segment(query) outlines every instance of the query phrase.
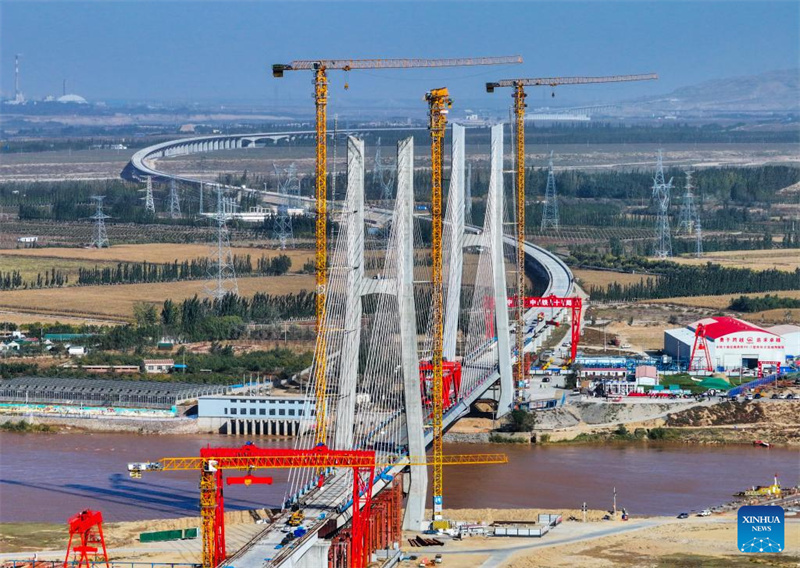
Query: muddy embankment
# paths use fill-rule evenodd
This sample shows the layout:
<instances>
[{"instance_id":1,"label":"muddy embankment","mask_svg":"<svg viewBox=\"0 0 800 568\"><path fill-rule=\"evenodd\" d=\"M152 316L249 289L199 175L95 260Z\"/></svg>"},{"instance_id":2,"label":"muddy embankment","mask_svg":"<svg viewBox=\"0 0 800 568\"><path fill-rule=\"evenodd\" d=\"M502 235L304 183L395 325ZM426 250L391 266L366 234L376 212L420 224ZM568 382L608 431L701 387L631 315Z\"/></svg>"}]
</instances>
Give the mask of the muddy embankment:
<instances>
[{"instance_id":1,"label":"muddy embankment","mask_svg":"<svg viewBox=\"0 0 800 568\"><path fill-rule=\"evenodd\" d=\"M667 431L666 435L662 432L654 439L693 443L751 443L758 438L774 444L800 444L800 401L765 401L736 402L692 401L668 403L613 403L601 401L587 401L536 413L536 426L531 434L511 434L503 431L505 422L476 418L464 418L446 434L445 441L467 443L508 442L512 443L544 441L551 442L588 441L604 438L622 442L645 438L614 434L620 432L646 432L656 428Z\"/></svg>"}]
</instances>

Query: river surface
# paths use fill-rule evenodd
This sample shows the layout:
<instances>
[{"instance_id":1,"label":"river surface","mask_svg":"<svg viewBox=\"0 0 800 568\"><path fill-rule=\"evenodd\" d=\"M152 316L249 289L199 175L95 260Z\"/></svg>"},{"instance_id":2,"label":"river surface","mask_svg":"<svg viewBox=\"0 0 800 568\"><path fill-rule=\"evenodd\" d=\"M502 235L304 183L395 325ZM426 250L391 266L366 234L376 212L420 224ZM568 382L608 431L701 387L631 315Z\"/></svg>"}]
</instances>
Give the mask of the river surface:
<instances>
[{"instance_id":1,"label":"river surface","mask_svg":"<svg viewBox=\"0 0 800 568\"><path fill-rule=\"evenodd\" d=\"M505 453L510 457L508 465L446 467L444 508L578 508L585 501L590 508L603 509L612 507L612 490L616 486L618 506L640 515L671 515L724 503L736 492L757 484L767 484L777 472L785 486L800 482L800 452L794 449L762 449L745 446L708 447L673 445L603 445L549 446L446 444L445 453ZM65 522L68 517L85 508L101 509L107 521L124 521L198 515L198 474L191 472L146 473L141 480L130 479L125 468L129 461L153 461L163 457L195 456L203 445L235 446L233 439L216 436L144 436L132 434L45 433L0 433L0 522ZM225 487L225 503L227 510L279 506L286 490L287 470L269 471L275 484ZM291 447L292 440L259 441L260 446Z\"/></svg>"}]
</instances>

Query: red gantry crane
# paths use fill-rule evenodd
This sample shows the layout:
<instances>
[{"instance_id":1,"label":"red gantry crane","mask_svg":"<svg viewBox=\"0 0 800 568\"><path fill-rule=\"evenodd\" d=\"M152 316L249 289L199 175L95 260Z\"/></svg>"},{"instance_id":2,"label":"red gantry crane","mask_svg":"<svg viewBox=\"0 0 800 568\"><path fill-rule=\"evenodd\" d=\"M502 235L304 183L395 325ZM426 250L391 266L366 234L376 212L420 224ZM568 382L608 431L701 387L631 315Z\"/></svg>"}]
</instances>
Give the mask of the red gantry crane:
<instances>
[{"instance_id":1,"label":"red gantry crane","mask_svg":"<svg viewBox=\"0 0 800 568\"><path fill-rule=\"evenodd\" d=\"M325 443L327 435L326 367L325 354L326 350L325 303L327 288L327 132L328 70L348 71L370 69L396 69L435 68L488 65L522 64L522 56L494 57L434 59L336 59L296 60L288 64L273 64L272 69L273 76L278 78L290 71L312 71L314 75L314 97L316 108L316 146L315 179L316 217L315 231L316 245L315 265L316 271L316 317L318 341L318 359L315 363L314 374L316 402L316 420L315 443Z\"/></svg>"},{"instance_id":2,"label":"red gantry crane","mask_svg":"<svg viewBox=\"0 0 800 568\"><path fill-rule=\"evenodd\" d=\"M495 89L509 87L514 89L512 95L516 129L515 140L517 201L516 213L517 267L517 295L522 298L525 294L524 283L525 202L525 138L524 119L526 104L525 87L554 87L562 85L575 85L601 83L653 80L659 78L656 74L604 76L594 77L550 77L509 79L486 83L487 93L493 93ZM515 400L520 401L519 386L525 378L524 357L524 317L525 309L523 303L516 303L517 376L515 392Z\"/></svg>"},{"instance_id":3,"label":"red gantry crane","mask_svg":"<svg viewBox=\"0 0 800 568\"><path fill-rule=\"evenodd\" d=\"M702 370L708 372L713 372L713 368L708 344L706 336L706 326L700 322L695 329L695 336L689 363L689 371L698 370Z\"/></svg>"},{"instance_id":4,"label":"red gantry crane","mask_svg":"<svg viewBox=\"0 0 800 568\"><path fill-rule=\"evenodd\" d=\"M321 445L309 450L262 448L250 443L240 447L201 448L200 457L166 457L154 462L128 463L129 476L140 479L143 472L182 471L191 470L200 472L200 501L202 525L202 568L217 568L227 557L224 521L223 470L246 470L248 475L228 478L228 484L271 484L271 478L255 477L251 472L261 469L309 468L320 470L331 468L351 468L353 473L352 518L351 540L352 568L363 568L367 563L368 552L367 526L372 500L373 482L376 466L384 467L398 465L394 463L377 463L375 451L357 450L333 450ZM471 465L508 463L504 454L474 454L470 455L449 455L442 459L443 465ZM406 465L429 465L424 456L420 458L411 457ZM320 475L319 486L324 485L325 477Z\"/></svg>"},{"instance_id":5,"label":"red gantry crane","mask_svg":"<svg viewBox=\"0 0 800 568\"><path fill-rule=\"evenodd\" d=\"M99 553L102 549L102 558L107 568L109 564L107 551L102 528L103 518L101 512L87 509L70 518L68 522L69 530L69 542L63 567L68 568L71 553L77 558L77 565L73 568L90 568L93 564L97 567ZM78 540L77 545L73 542L76 536Z\"/></svg>"}]
</instances>

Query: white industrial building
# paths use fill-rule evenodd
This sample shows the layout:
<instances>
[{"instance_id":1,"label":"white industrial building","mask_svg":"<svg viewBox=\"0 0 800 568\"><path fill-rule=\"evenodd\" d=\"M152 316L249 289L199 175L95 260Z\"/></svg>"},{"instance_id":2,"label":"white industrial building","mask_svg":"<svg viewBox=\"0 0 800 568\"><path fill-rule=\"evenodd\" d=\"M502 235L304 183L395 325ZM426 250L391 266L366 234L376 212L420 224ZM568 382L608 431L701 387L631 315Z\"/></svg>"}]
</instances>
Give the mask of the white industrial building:
<instances>
[{"instance_id":1,"label":"white industrial building","mask_svg":"<svg viewBox=\"0 0 800 568\"><path fill-rule=\"evenodd\" d=\"M200 426L223 434L234 435L268 435L295 436L301 433L301 422L309 416L313 416L315 407L313 398L307 397L257 396L256 395L215 395L198 397L198 421Z\"/></svg>"},{"instance_id":2,"label":"white industrial building","mask_svg":"<svg viewBox=\"0 0 800 568\"><path fill-rule=\"evenodd\" d=\"M777 325L766 329L771 332L781 336L783 340L786 358L791 357L796 358L800 357L800 326L794 325Z\"/></svg>"},{"instance_id":3,"label":"white industrial building","mask_svg":"<svg viewBox=\"0 0 800 568\"><path fill-rule=\"evenodd\" d=\"M787 349L792 341L800 342L800 329L795 326L775 326L780 328L787 327L796 328L792 330L769 330L733 317L709 317L695 322L684 328L666 330L664 337L664 350L666 354L685 365L689 363L695 341L695 333L699 325L703 324L711 363L714 369L727 370L742 368L756 369L759 362L777 362L784 363L786 354L791 354ZM695 363L703 355L695 353Z\"/></svg>"}]
</instances>

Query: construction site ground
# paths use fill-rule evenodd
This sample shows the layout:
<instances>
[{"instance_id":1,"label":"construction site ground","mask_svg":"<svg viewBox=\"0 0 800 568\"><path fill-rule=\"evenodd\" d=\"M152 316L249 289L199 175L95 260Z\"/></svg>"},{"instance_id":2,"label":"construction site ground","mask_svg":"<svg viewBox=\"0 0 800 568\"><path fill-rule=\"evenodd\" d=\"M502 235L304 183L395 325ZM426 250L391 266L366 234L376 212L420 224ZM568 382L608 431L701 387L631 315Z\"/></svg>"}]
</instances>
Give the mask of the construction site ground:
<instances>
[{"instance_id":1,"label":"construction site ground","mask_svg":"<svg viewBox=\"0 0 800 568\"><path fill-rule=\"evenodd\" d=\"M417 559L404 561L400 566L416 568L422 558L433 559L436 554L442 554L444 566L450 568L558 568L656 567L660 568L694 566L721 568L752 566L752 556L739 554L736 548L736 513L717 514L706 518L692 517L682 520L671 517L634 518L628 521L601 521L605 511L590 511L586 523L566 520L571 515L581 518L580 511L559 511L566 521L541 538L489 537L472 537L459 541L441 537L445 546L409 547L406 540L400 548ZM139 531L195 526L199 519L179 519L170 521L109 524L106 529L111 559L119 561L155 562L198 562L200 539L160 543L140 543L134 540ZM55 525L5 524L1 526L3 550L0 559L27 559L37 548L30 543L36 543L52 552L37 552L40 560L61 558L67 538L65 527ZM760 566L795 567L800 559L800 519L786 517L786 551L779 555L759 555ZM533 522L540 510L472 510L448 510L448 515L455 520L500 520ZM261 529L245 512L236 512L241 522L235 522L230 516L226 534L231 552ZM22 546L22 541L13 537L15 533L23 535L29 546ZM403 538L413 538L420 533L407 532Z\"/></svg>"},{"instance_id":2,"label":"construction site ground","mask_svg":"<svg viewBox=\"0 0 800 568\"><path fill-rule=\"evenodd\" d=\"M450 568L605 568L674 567L733 568L753 566L753 556L740 554L736 547L736 518L734 513L704 518L691 517L684 520L667 517L601 522L565 522L541 538L519 538L475 537L461 541L449 542L443 547L414 549L415 556L432 558L437 552L443 556L443 566ZM790 520L785 524L787 549L783 554L759 555L759 565L786 568L795 567L800 559L800 520ZM407 561L400 566L418 566L415 562Z\"/></svg>"}]
</instances>

